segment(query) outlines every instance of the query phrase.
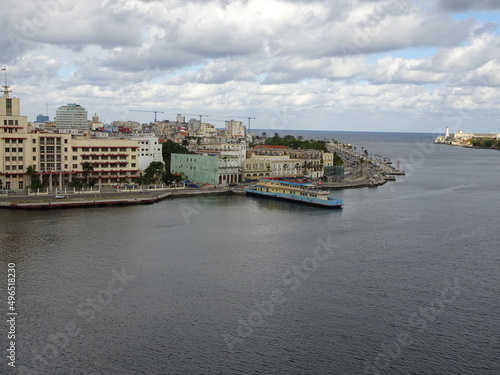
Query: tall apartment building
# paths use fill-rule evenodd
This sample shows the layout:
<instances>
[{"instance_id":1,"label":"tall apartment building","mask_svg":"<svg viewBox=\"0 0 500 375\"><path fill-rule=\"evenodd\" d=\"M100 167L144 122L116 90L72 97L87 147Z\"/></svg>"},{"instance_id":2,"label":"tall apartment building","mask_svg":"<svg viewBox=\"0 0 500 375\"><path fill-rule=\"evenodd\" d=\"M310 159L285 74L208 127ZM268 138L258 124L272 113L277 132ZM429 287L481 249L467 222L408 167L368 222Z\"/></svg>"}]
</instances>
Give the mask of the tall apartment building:
<instances>
[{"instance_id":1,"label":"tall apartment building","mask_svg":"<svg viewBox=\"0 0 500 375\"><path fill-rule=\"evenodd\" d=\"M55 121L58 129L78 129L85 130L89 128L88 116L87 112L85 108L77 104L68 104L65 106L60 106L56 111L56 116Z\"/></svg>"},{"instance_id":2,"label":"tall apartment building","mask_svg":"<svg viewBox=\"0 0 500 375\"><path fill-rule=\"evenodd\" d=\"M75 137L68 133L30 132L28 128L27 117L20 115L20 100L9 96L8 87L4 86L3 95L0 99L0 178L4 187L14 189L25 189L30 183L30 176L26 176L26 168L31 165L38 171L36 178L40 179L43 185L50 190L56 187L61 189L74 179L84 177L83 164L88 161L93 167L90 177L97 179L99 185L114 185L122 179L134 180L139 175L138 160L138 141L118 139L96 139L88 137Z\"/></svg>"},{"instance_id":3,"label":"tall apartment building","mask_svg":"<svg viewBox=\"0 0 500 375\"><path fill-rule=\"evenodd\" d=\"M227 136L245 136L246 132L246 128L241 121L230 120L225 122L225 132Z\"/></svg>"}]
</instances>

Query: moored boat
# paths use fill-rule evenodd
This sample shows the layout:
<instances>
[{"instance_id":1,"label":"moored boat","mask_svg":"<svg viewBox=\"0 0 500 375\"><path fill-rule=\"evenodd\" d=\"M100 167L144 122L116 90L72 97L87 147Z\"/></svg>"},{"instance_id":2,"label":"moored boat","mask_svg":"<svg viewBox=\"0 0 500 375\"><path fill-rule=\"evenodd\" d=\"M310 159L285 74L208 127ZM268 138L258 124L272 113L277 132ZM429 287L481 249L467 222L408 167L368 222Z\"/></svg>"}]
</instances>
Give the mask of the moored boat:
<instances>
[{"instance_id":1,"label":"moored boat","mask_svg":"<svg viewBox=\"0 0 500 375\"><path fill-rule=\"evenodd\" d=\"M254 185L249 185L244 189L247 194L259 195L278 199L282 199L324 207L331 208L342 208L343 204L343 200L335 199L329 196L330 191L317 189L316 186L310 183L306 183L283 180L261 179Z\"/></svg>"}]
</instances>

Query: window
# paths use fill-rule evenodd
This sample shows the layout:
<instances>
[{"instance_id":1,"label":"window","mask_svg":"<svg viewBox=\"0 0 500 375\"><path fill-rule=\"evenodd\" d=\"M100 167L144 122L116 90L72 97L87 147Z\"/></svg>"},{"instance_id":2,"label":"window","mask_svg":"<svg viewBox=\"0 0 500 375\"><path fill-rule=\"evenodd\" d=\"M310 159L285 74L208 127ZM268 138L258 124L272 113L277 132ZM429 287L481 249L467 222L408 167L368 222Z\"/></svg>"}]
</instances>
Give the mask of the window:
<instances>
[{"instance_id":1,"label":"window","mask_svg":"<svg viewBox=\"0 0 500 375\"><path fill-rule=\"evenodd\" d=\"M5 161L10 161L10 156L5 156Z\"/></svg>"},{"instance_id":2,"label":"window","mask_svg":"<svg viewBox=\"0 0 500 375\"><path fill-rule=\"evenodd\" d=\"M72 160L78 160L78 155L77 157L76 155L72 157Z\"/></svg>"},{"instance_id":3,"label":"window","mask_svg":"<svg viewBox=\"0 0 500 375\"><path fill-rule=\"evenodd\" d=\"M15 156L13 156L11 160L13 161L17 161L17 157Z\"/></svg>"},{"instance_id":4,"label":"window","mask_svg":"<svg viewBox=\"0 0 500 375\"><path fill-rule=\"evenodd\" d=\"M23 152L23 148L18 148L18 152Z\"/></svg>"},{"instance_id":5,"label":"window","mask_svg":"<svg viewBox=\"0 0 500 375\"><path fill-rule=\"evenodd\" d=\"M33 161L36 161L36 156L33 156Z\"/></svg>"},{"instance_id":6,"label":"window","mask_svg":"<svg viewBox=\"0 0 500 375\"><path fill-rule=\"evenodd\" d=\"M5 152L10 152L10 148L6 147L5 150Z\"/></svg>"},{"instance_id":7,"label":"window","mask_svg":"<svg viewBox=\"0 0 500 375\"><path fill-rule=\"evenodd\" d=\"M23 143L23 139L18 139L18 143Z\"/></svg>"},{"instance_id":8,"label":"window","mask_svg":"<svg viewBox=\"0 0 500 375\"><path fill-rule=\"evenodd\" d=\"M10 139L6 138L8 139L5 139L5 143L10 143Z\"/></svg>"},{"instance_id":9,"label":"window","mask_svg":"<svg viewBox=\"0 0 500 375\"><path fill-rule=\"evenodd\" d=\"M136 167L136 165L137 164L133 163L132 162L131 167Z\"/></svg>"},{"instance_id":10,"label":"window","mask_svg":"<svg viewBox=\"0 0 500 375\"><path fill-rule=\"evenodd\" d=\"M11 116L12 114L12 99L10 98L6 98L6 114L7 116ZM13 120L9 120L9 125L10 123Z\"/></svg>"},{"instance_id":11,"label":"window","mask_svg":"<svg viewBox=\"0 0 500 375\"><path fill-rule=\"evenodd\" d=\"M74 164L72 165L73 169L77 169L78 167L78 165L76 164Z\"/></svg>"},{"instance_id":12,"label":"window","mask_svg":"<svg viewBox=\"0 0 500 375\"><path fill-rule=\"evenodd\" d=\"M36 147L33 147L32 150L34 152L36 152Z\"/></svg>"}]
</instances>

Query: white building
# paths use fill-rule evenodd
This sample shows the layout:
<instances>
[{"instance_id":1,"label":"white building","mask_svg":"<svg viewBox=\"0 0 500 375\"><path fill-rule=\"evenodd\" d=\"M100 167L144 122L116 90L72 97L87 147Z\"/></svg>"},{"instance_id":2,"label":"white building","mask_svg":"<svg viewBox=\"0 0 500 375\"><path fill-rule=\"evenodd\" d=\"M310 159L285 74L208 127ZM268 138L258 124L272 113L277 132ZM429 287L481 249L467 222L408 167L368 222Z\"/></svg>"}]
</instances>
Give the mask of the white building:
<instances>
[{"instance_id":1,"label":"white building","mask_svg":"<svg viewBox=\"0 0 500 375\"><path fill-rule=\"evenodd\" d=\"M138 145L138 166L140 170L145 170L149 166L151 162L163 162L162 151L162 146L159 141L158 137L150 136L152 137L134 137L130 139L137 141Z\"/></svg>"},{"instance_id":2,"label":"white building","mask_svg":"<svg viewBox=\"0 0 500 375\"><path fill-rule=\"evenodd\" d=\"M226 143L206 144L202 144L199 146L189 148L197 153L202 154L226 156L237 157L239 167L242 167L244 160L245 162L247 152L248 144L244 141L240 143Z\"/></svg>"},{"instance_id":3,"label":"white building","mask_svg":"<svg viewBox=\"0 0 500 375\"><path fill-rule=\"evenodd\" d=\"M62 129L89 129L88 117L86 109L79 105L74 103L59 107L56 111L56 116L55 120L57 128Z\"/></svg>"}]
</instances>

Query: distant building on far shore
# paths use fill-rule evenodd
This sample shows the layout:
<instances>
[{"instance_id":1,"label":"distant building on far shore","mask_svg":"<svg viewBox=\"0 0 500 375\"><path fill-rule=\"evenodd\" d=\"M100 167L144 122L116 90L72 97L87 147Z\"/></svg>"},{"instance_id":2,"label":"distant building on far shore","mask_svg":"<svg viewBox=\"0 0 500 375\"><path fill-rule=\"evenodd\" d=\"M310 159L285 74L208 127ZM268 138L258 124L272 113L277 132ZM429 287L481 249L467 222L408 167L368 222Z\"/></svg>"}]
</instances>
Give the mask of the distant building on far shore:
<instances>
[{"instance_id":1,"label":"distant building on far shore","mask_svg":"<svg viewBox=\"0 0 500 375\"><path fill-rule=\"evenodd\" d=\"M492 138L498 140L500 139L500 133L465 133L461 130L459 130L455 133L450 133L448 125L446 126L445 135L440 135L435 139L434 143L439 144L444 144L465 146L470 144L470 141L474 139L487 138Z\"/></svg>"}]
</instances>

